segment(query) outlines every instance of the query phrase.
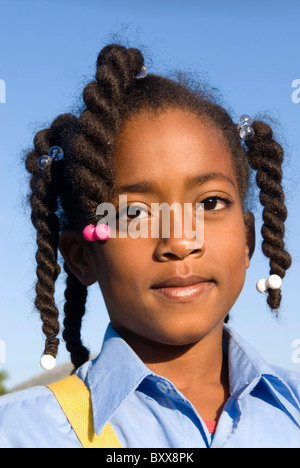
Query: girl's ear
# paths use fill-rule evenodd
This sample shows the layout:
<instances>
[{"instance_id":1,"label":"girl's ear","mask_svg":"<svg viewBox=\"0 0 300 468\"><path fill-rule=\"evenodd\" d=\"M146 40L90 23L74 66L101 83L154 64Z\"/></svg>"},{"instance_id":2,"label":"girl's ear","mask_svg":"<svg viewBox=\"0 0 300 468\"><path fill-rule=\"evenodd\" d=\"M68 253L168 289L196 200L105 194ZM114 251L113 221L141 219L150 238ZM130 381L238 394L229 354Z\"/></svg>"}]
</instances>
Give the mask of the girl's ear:
<instances>
[{"instance_id":1,"label":"girl's ear","mask_svg":"<svg viewBox=\"0 0 300 468\"><path fill-rule=\"evenodd\" d=\"M86 246L82 234L78 233L79 232L69 230L61 233L59 241L59 249L65 261L68 268L84 286L89 286L95 283L97 280L91 259L91 255Z\"/></svg>"},{"instance_id":2,"label":"girl's ear","mask_svg":"<svg viewBox=\"0 0 300 468\"><path fill-rule=\"evenodd\" d=\"M244 220L246 232L246 254L248 258L249 262L249 265L255 249L255 218L252 212L245 212L243 216L244 216Z\"/></svg>"}]
</instances>

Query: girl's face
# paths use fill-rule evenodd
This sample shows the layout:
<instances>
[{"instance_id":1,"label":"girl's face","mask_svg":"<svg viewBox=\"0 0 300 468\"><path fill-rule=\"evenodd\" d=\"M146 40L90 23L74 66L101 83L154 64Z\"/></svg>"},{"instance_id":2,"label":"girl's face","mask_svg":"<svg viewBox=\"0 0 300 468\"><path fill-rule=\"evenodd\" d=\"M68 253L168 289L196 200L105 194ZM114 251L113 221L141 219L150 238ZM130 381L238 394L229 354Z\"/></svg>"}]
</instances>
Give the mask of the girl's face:
<instances>
[{"instance_id":1,"label":"girl's face","mask_svg":"<svg viewBox=\"0 0 300 468\"><path fill-rule=\"evenodd\" d=\"M127 195L128 206L141 203L149 208L149 213L142 209L143 223L150 215L150 207L152 203L187 203L204 203L204 241L202 245L186 248L191 239L184 237L176 238L171 226L169 238L131 238L111 238L104 243L96 242L91 244L91 259L93 272L101 288L113 326L125 339L130 337L168 345L183 345L195 343L220 326L241 292L245 279L246 270L249 266L251 241L245 222L247 214L243 215L237 180L232 165L230 152L213 126L205 123L191 112L178 110L167 110L155 115L145 111L131 117L126 123L118 140L116 155L117 185L120 189L118 194ZM113 201L117 209L119 197Z\"/></svg>"}]
</instances>

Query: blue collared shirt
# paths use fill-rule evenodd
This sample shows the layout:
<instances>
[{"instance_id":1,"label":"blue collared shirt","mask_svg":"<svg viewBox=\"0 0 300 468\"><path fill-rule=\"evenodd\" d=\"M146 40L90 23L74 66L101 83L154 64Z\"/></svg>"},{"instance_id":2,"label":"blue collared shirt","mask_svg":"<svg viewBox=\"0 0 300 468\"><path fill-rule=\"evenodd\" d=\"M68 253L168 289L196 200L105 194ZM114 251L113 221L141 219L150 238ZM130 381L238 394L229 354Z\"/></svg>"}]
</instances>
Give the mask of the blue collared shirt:
<instances>
[{"instance_id":1,"label":"blue collared shirt","mask_svg":"<svg viewBox=\"0 0 300 468\"><path fill-rule=\"evenodd\" d=\"M223 326L228 339L228 349L230 388L231 395L224 408L218 423L215 435L212 440L205 423L189 401L175 387L170 381L151 372L121 337L108 325L101 352L95 360L85 364L77 371L77 375L84 381L91 391L95 430L99 435L106 423L110 423L124 448L300 448L300 374L277 369L266 364L258 354L228 326ZM39 386L26 390L10 394L0 398L0 447L67 448L81 448L80 443L51 391L45 387Z\"/></svg>"}]
</instances>

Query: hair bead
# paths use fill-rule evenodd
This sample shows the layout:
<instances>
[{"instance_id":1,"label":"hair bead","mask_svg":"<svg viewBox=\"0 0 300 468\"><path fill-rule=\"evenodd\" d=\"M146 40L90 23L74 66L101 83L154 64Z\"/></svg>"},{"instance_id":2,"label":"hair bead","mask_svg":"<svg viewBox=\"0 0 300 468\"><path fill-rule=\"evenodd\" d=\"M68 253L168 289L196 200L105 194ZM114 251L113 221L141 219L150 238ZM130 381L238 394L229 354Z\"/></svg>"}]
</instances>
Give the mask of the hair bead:
<instances>
[{"instance_id":1,"label":"hair bead","mask_svg":"<svg viewBox=\"0 0 300 468\"><path fill-rule=\"evenodd\" d=\"M105 224L101 223L96 226L92 225L92 224L85 227L83 231L83 235L86 240L90 242L93 242L97 240L103 241L108 240L111 235L111 230L109 226Z\"/></svg>"},{"instance_id":2,"label":"hair bead","mask_svg":"<svg viewBox=\"0 0 300 468\"><path fill-rule=\"evenodd\" d=\"M252 139L254 139L253 138L255 134L254 130L251 126L247 125L243 125L240 130L240 136L244 141L248 141Z\"/></svg>"},{"instance_id":3,"label":"hair bead","mask_svg":"<svg viewBox=\"0 0 300 468\"><path fill-rule=\"evenodd\" d=\"M143 65L140 71L135 77L137 79L141 79L145 78L148 74L148 69L147 67Z\"/></svg>"},{"instance_id":4,"label":"hair bead","mask_svg":"<svg viewBox=\"0 0 300 468\"><path fill-rule=\"evenodd\" d=\"M50 164L52 160L50 156L48 155L44 155L40 157L38 161L38 165L41 170L43 170Z\"/></svg>"},{"instance_id":5,"label":"hair bead","mask_svg":"<svg viewBox=\"0 0 300 468\"><path fill-rule=\"evenodd\" d=\"M96 228L96 238L101 241L105 241L105 240L109 239L110 235L111 235L111 231L110 227L106 224L98 224Z\"/></svg>"},{"instance_id":6,"label":"hair bead","mask_svg":"<svg viewBox=\"0 0 300 468\"><path fill-rule=\"evenodd\" d=\"M49 149L48 155L43 155L39 158L38 163L39 169L43 170L50 164L51 164L53 160L55 161L59 161L63 159L64 153L62 149L58 146L54 146Z\"/></svg>"},{"instance_id":7,"label":"hair bead","mask_svg":"<svg viewBox=\"0 0 300 468\"><path fill-rule=\"evenodd\" d=\"M47 371L49 371L55 368L56 363L56 359L51 355L45 354L43 354L41 358L40 364L43 369Z\"/></svg>"},{"instance_id":8,"label":"hair bead","mask_svg":"<svg viewBox=\"0 0 300 468\"><path fill-rule=\"evenodd\" d=\"M240 137L240 138L246 141L252 140L255 134L254 130L252 126L253 120L249 115L245 114L241 115L238 120L238 125L240 132L239 131Z\"/></svg>"},{"instance_id":9,"label":"hair bead","mask_svg":"<svg viewBox=\"0 0 300 468\"><path fill-rule=\"evenodd\" d=\"M245 125L251 126L253 122L253 120L249 115L245 114L241 115L238 120L238 125L241 127Z\"/></svg>"},{"instance_id":10,"label":"hair bead","mask_svg":"<svg viewBox=\"0 0 300 468\"><path fill-rule=\"evenodd\" d=\"M83 235L86 241L87 240L88 242L92 242L96 240L96 228L94 225L90 224L85 227L83 231Z\"/></svg>"},{"instance_id":11,"label":"hair bead","mask_svg":"<svg viewBox=\"0 0 300 468\"><path fill-rule=\"evenodd\" d=\"M273 290L280 289L282 285L282 280L279 275L278 275L272 274L274 275L270 275L268 279L260 279L257 283L256 287L258 292L262 293L260 294L265 294L268 290L269 289Z\"/></svg>"}]
</instances>

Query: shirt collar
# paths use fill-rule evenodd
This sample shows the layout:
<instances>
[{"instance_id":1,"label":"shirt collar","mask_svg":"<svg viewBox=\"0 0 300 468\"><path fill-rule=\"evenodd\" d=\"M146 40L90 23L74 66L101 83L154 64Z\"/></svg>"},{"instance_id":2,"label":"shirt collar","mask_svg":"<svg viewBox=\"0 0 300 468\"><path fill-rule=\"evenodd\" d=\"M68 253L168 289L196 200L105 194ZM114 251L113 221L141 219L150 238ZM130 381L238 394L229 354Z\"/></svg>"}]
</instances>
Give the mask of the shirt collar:
<instances>
[{"instance_id":1,"label":"shirt collar","mask_svg":"<svg viewBox=\"0 0 300 468\"><path fill-rule=\"evenodd\" d=\"M91 393L95 430L99 436L104 426L113 415L125 398L132 394L146 377L153 375L149 368L145 365L132 349L109 324L105 334L101 351L97 358L91 362L86 375L86 381ZM224 325L224 337L228 344L228 355L230 390L231 396L240 400L246 398L260 380L264 381L267 389L281 404L286 412L290 414L300 427L300 410L299 403L294 396L292 391L289 387L275 371L273 367L269 366L255 350L232 329L228 325Z\"/></svg>"},{"instance_id":2,"label":"shirt collar","mask_svg":"<svg viewBox=\"0 0 300 468\"><path fill-rule=\"evenodd\" d=\"M262 381L267 391L271 393L280 404L281 408L293 419L300 428L300 402L295 396L292 390L288 384L275 369L274 367L266 363L264 359L243 339L229 326L224 325L224 330L228 340L228 354L229 370L230 392L233 397L240 400L246 398L259 382Z\"/></svg>"},{"instance_id":3,"label":"shirt collar","mask_svg":"<svg viewBox=\"0 0 300 468\"><path fill-rule=\"evenodd\" d=\"M140 359L132 349L109 324L105 334L101 351L97 358L92 362L87 375L87 383L90 390L94 417L95 430L98 436L106 423L112 416L126 397L133 393L145 377L152 373Z\"/></svg>"},{"instance_id":4,"label":"shirt collar","mask_svg":"<svg viewBox=\"0 0 300 468\"><path fill-rule=\"evenodd\" d=\"M249 344L245 341L232 329L228 325L224 324L224 339L227 343L228 355L229 377L230 387L230 393L233 397L241 399L251 392L252 388L259 382L265 369L266 363L254 350Z\"/></svg>"}]
</instances>

